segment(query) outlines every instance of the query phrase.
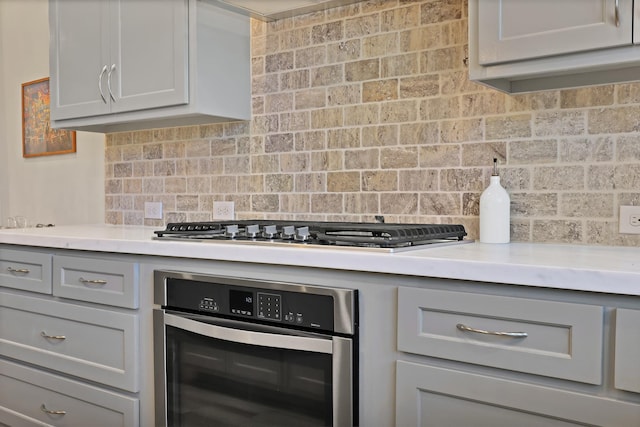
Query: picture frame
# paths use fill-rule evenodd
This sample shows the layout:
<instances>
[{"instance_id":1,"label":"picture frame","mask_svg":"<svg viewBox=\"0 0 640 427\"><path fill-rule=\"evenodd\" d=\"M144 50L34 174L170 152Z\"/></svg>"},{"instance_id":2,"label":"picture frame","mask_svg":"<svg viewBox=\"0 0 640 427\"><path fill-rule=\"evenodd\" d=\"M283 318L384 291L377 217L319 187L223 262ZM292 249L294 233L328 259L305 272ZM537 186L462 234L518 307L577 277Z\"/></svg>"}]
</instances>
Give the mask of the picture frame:
<instances>
[{"instance_id":1,"label":"picture frame","mask_svg":"<svg viewBox=\"0 0 640 427\"><path fill-rule=\"evenodd\" d=\"M22 84L22 145L24 158L73 153L76 153L76 131L51 129L50 122L50 108L49 77L40 79L28 82Z\"/></svg>"}]
</instances>

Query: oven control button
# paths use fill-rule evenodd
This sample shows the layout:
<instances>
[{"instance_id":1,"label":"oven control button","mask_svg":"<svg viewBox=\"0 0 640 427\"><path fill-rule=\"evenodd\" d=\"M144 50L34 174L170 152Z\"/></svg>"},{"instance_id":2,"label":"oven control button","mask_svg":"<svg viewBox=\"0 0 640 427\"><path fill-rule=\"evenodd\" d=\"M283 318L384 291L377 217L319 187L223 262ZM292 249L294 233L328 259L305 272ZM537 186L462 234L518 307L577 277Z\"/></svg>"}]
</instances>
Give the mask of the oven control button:
<instances>
[{"instance_id":1,"label":"oven control button","mask_svg":"<svg viewBox=\"0 0 640 427\"><path fill-rule=\"evenodd\" d=\"M296 230L295 235L294 237L296 241L300 241L305 242L309 240L310 236L310 231L308 226L303 226L305 227L298 227Z\"/></svg>"},{"instance_id":2,"label":"oven control button","mask_svg":"<svg viewBox=\"0 0 640 427\"><path fill-rule=\"evenodd\" d=\"M232 239L237 237L239 233L239 226L235 224L231 225L227 225L225 228L225 236Z\"/></svg>"},{"instance_id":3,"label":"oven control button","mask_svg":"<svg viewBox=\"0 0 640 427\"><path fill-rule=\"evenodd\" d=\"M247 225L245 228L245 235L246 237L254 239L254 238L258 237L260 230L260 226L256 224L250 224L252 225Z\"/></svg>"},{"instance_id":4,"label":"oven control button","mask_svg":"<svg viewBox=\"0 0 640 427\"><path fill-rule=\"evenodd\" d=\"M303 323L303 315L301 313L297 313L296 316L296 320L295 318L296 323L301 324Z\"/></svg>"}]
</instances>

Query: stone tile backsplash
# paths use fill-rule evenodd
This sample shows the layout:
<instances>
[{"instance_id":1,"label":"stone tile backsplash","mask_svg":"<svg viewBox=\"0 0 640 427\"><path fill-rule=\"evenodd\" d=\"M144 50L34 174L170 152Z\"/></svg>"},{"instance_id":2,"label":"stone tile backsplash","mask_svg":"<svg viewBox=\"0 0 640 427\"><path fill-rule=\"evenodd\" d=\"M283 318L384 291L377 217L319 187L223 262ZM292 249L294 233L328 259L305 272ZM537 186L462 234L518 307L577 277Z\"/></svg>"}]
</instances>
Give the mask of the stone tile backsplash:
<instances>
[{"instance_id":1,"label":"stone tile backsplash","mask_svg":"<svg viewBox=\"0 0 640 427\"><path fill-rule=\"evenodd\" d=\"M388 222L463 223L471 238L478 238L478 207L480 194L488 184L493 158L498 158L502 182L511 195L512 240L609 245L639 245L640 236L618 235L618 205L640 205L640 83L608 85L510 96L469 81L464 63L467 49L467 6L465 0L372 0L270 23L252 21L252 121L108 134L106 138L106 222L114 224L143 224L161 227L168 221L211 220L213 200L234 201L237 218L255 218L372 221L375 215L384 215ZM144 220L145 201L163 201L164 220Z\"/></svg>"}]
</instances>

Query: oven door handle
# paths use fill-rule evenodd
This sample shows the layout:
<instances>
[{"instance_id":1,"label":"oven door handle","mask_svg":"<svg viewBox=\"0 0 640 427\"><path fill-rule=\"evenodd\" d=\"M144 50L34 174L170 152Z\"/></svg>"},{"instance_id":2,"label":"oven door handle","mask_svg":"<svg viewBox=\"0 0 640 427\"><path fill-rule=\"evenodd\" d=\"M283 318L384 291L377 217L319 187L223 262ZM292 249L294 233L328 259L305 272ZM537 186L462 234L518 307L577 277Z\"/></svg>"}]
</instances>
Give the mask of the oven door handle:
<instances>
[{"instance_id":1,"label":"oven door handle","mask_svg":"<svg viewBox=\"0 0 640 427\"><path fill-rule=\"evenodd\" d=\"M234 329L197 321L181 316L171 314L164 312L164 324L201 335L232 342L275 348L306 351L318 353L333 354L333 343L331 339L313 338L309 337L272 333L259 332L240 329Z\"/></svg>"}]
</instances>

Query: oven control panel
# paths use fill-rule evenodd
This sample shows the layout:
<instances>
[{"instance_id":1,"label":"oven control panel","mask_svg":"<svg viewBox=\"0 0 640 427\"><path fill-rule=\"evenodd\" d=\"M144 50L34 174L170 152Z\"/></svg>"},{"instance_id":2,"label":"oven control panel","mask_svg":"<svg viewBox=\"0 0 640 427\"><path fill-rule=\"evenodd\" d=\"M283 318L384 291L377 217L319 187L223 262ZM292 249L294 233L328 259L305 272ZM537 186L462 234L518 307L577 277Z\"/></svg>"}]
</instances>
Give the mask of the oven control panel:
<instances>
[{"instance_id":1,"label":"oven control panel","mask_svg":"<svg viewBox=\"0 0 640 427\"><path fill-rule=\"evenodd\" d=\"M333 331L334 325L334 301L332 296L314 294L306 292L297 292L275 289L258 288L180 279L168 279L166 284L167 300L167 307L173 309L195 311L203 314L241 319L253 319L257 321L274 322L290 326L303 327L326 331Z\"/></svg>"}]
</instances>

